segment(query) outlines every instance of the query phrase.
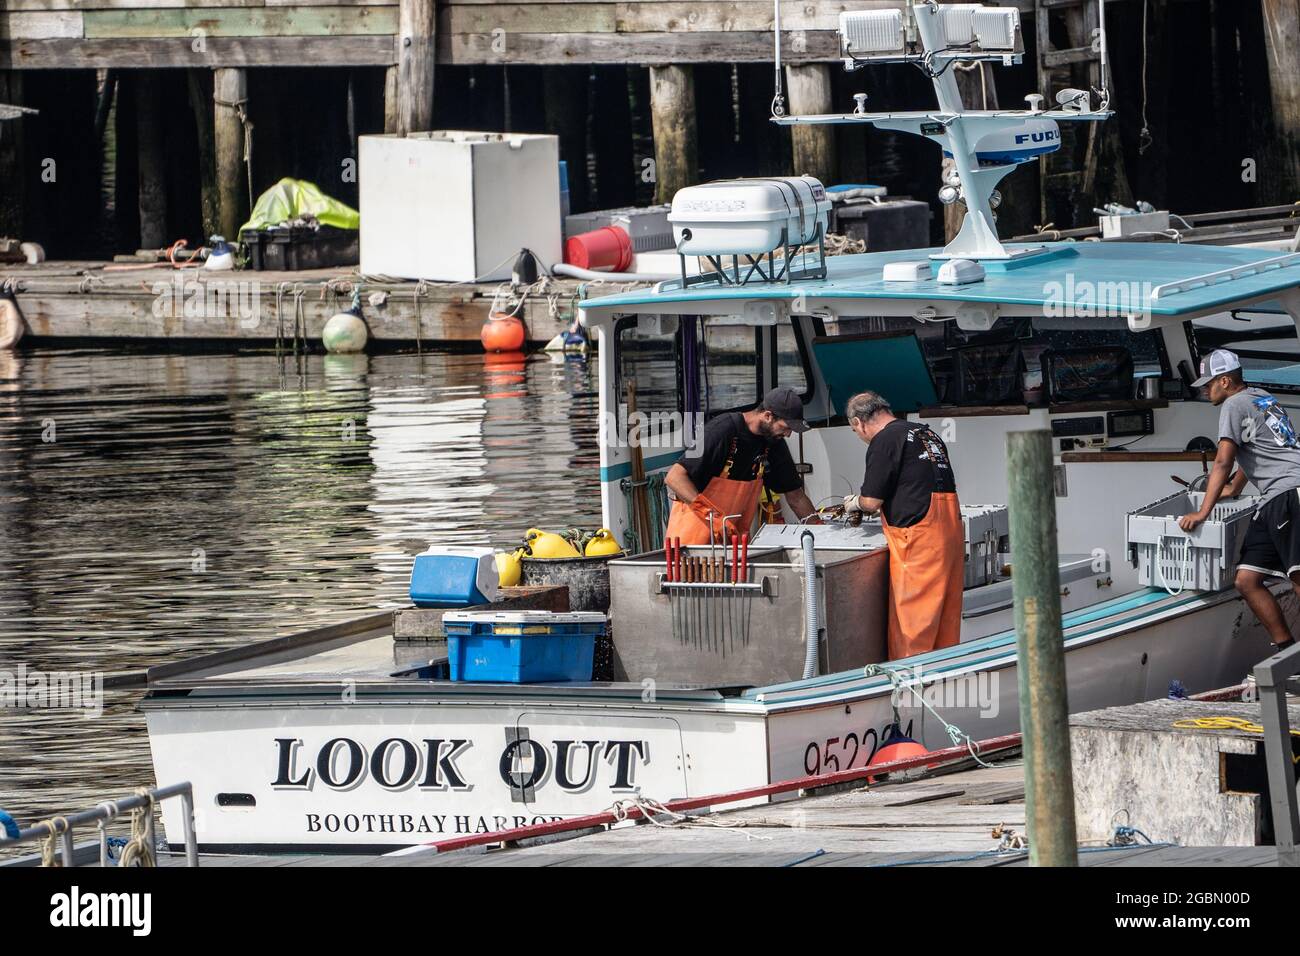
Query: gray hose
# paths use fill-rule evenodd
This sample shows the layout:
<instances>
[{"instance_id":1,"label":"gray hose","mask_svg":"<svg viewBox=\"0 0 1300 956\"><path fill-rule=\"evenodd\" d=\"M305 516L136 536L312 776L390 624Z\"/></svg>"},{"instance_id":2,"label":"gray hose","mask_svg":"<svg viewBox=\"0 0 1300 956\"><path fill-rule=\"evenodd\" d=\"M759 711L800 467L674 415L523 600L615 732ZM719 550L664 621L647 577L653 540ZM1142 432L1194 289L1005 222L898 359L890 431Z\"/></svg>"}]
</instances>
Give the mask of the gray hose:
<instances>
[{"instance_id":1,"label":"gray hose","mask_svg":"<svg viewBox=\"0 0 1300 956\"><path fill-rule=\"evenodd\" d=\"M817 675L820 628L819 630L819 613L816 578L815 537L813 531L805 530L801 537L805 576L805 626L806 648L803 676L805 680Z\"/></svg>"},{"instance_id":2,"label":"gray hose","mask_svg":"<svg viewBox=\"0 0 1300 956\"><path fill-rule=\"evenodd\" d=\"M627 282L631 281L648 282L659 282L681 277L669 274L599 272L580 268L569 264L558 263L551 267L552 275L574 278L586 281L598 281Z\"/></svg>"}]
</instances>

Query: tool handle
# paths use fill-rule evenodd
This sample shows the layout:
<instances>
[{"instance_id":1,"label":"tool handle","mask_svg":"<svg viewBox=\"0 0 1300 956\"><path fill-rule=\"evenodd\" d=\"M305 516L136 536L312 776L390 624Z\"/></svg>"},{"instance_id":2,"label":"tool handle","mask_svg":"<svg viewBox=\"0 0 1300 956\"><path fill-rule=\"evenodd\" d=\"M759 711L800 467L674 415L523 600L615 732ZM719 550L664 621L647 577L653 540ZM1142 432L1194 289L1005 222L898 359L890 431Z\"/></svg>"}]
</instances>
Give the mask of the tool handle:
<instances>
[{"instance_id":1,"label":"tool handle","mask_svg":"<svg viewBox=\"0 0 1300 956\"><path fill-rule=\"evenodd\" d=\"M731 538L731 547L732 553L731 557L730 580L732 584L738 583L739 579L739 539L736 535Z\"/></svg>"},{"instance_id":2,"label":"tool handle","mask_svg":"<svg viewBox=\"0 0 1300 956\"><path fill-rule=\"evenodd\" d=\"M675 582L674 571L675 569L673 544L672 539L665 539L665 546L666 578L667 582Z\"/></svg>"},{"instance_id":3,"label":"tool handle","mask_svg":"<svg viewBox=\"0 0 1300 956\"><path fill-rule=\"evenodd\" d=\"M684 574L682 549L680 537L673 538L674 544L675 576L675 580L679 582L683 580L683 572Z\"/></svg>"},{"instance_id":4,"label":"tool handle","mask_svg":"<svg viewBox=\"0 0 1300 956\"><path fill-rule=\"evenodd\" d=\"M742 583L748 583L749 579L748 552L749 540L748 531L741 534L741 542L740 547L741 551L740 562Z\"/></svg>"}]
</instances>

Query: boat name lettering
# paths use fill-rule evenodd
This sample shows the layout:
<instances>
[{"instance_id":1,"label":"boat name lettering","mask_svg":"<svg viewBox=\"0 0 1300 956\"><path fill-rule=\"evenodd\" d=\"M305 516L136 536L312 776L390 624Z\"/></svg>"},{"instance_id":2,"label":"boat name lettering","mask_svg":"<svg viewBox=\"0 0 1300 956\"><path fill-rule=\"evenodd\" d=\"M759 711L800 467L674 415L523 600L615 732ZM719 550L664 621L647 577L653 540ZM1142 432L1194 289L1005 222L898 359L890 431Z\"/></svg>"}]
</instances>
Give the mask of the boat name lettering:
<instances>
[{"instance_id":1,"label":"boat name lettering","mask_svg":"<svg viewBox=\"0 0 1300 956\"><path fill-rule=\"evenodd\" d=\"M455 761L472 745L468 739L426 738L419 745L401 738L388 738L376 745L367 758L365 746L345 736L326 741L318 751L314 767L300 768L297 757L303 741L296 738L276 738L277 758L277 773L271 785L277 789L312 790L317 779L333 790L350 790L362 783L368 775L386 790L401 790L411 785L419 777L419 789L437 791L464 791L472 789Z\"/></svg>"},{"instance_id":2,"label":"boat name lettering","mask_svg":"<svg viewBox=\"0 0 1300 956\"><path fill-rule=\"evenodd\" d=\"M558 821L564 817L548 815L465 815L386 813L305 813L306 832L313 833L423 834L433 835L486 833Z\"/></svg>"}]
</instances>

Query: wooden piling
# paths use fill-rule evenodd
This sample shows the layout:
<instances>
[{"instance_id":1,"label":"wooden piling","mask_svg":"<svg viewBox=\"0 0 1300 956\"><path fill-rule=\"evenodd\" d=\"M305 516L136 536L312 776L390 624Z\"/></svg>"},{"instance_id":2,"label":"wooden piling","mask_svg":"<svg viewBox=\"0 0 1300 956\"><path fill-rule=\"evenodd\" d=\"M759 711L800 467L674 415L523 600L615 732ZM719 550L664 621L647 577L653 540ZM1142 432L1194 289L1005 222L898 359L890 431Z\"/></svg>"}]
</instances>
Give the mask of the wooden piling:
<instances>
[{"instance_id":1,"label":"wooden piling","mask_svg":"<svg viewBox=\"0 0 1300 956\"><path fill-rule=\"evenodd\" d=\"M398 68L394 66L388 66L385 71L383 99L384 119L384 133L389 134L396 134L398 127L398 94Z\"/></svg>"},{"instance_id":2,"label":"wooden piling","mask_svg":"<svg viewBox=\"0 0 1300 956\"><path fill-rule=\"evenodd\" d=\"M399 0L398 57L395 94L396 106L397 132L403 135L415 131L424 131L432 128L433 120L437 17L436 0Z\"/></svg>"},{"instance_id":3,"label":"wooden piling","mask_svg":"<svg viewBox=\"0 0 1300 956\"><path fill-rule=\"evenodd\" d=\"M162 248L169 243L168 231L166 137L162 126L164 119L162 88L164 77L160 71L142 70L136 78L137 107L136 111L138 163L139 248Z\"/></svg>"},{"instance_id":4,"label":"wooden piling","mask_svg":"<svg viewBox=\"0 0 1300 956\"><path fill-rule=\"evenodd\" d=\"M218 220L221 235L233 242L248 213L249 180L245 160L245 131L241 116L247 116L248 95L247 72L240 68L219 68L214 71L214 150L217 190Z\"/></svg>"},{"instance_id":5,"label":"wooden piling","mask_svg":"<svg viewBox=\"0 0 1300 956\"><path fill-rule=\"evenodd\" d=\"M6 187L0 190L0 235L23 239L23 187L22 150L21 139L24 120L20 119L0 121L0 183L5 183ZM0 70L0 102L18 106L23 103L21 74L17 71Z\"/></svg>"},{"instance_id":6,"label":"wooden piling","mask_svg":"<svg viewBox=\"0 0 1300 956\"><path fill-rule=\"evenodd\" d=\"M1273 120L1275 131L1276 175L1266 176L1270 200L1277 202L1292 202L1300 195L1300 5L1294 0L1261 0L1270 82Z\"/></svg>"},{"instance_id":7,"label":"wooden piling","mask_svg":"<svg viewBox=\"0 0 1300 956\"><path fill-rule=\"evenodd\" d=\"M652 124L654 137L656 189L657 203L671 202L676 191L695 182L698 174L695 91L692 66L687 65L650 66Z\"/></svg>"},{"instance_id":8,"label":"wooden piling","mask_svg":"<svg viewBox=\"0 0 1300 956\"><path fill-rule=\"evenodd\" d=\"M828 184L836 180L836 154L834 125L808 125L792 127L793 171L796 175L811 175ZM786 66L786 78L790 111L792 115L822 114L834 112L831 69L826 63Z\"/></svg>"},{"instance_id":9,"label":"wooden piling","mask_svg":"<svg viewBox=\"0 0 1300 956\"><path fill-rule=\"evenodd\" d=\"M200 208L205 238L220 232L219 202L217 188L213 139L214 127L214 116L211 77L205 69L187 69L186 75L190 106L194 117L198 150L198 165L197 172L200 190Z\"/></svg>"},{"instance_id":10,"label":"wooden piling","mask_svg":"<svg viewBox=\"0 0 1300 956\"><path fill-rule=\"evenodd\" d=\"M1077 847L1059 575L1052 434L1046 430L1009 433L1006 440L1014 611L1016 624L1020 722L1024 741L1027 821L1031 866L1077 866Z\"/></svg>"}]
</instances>

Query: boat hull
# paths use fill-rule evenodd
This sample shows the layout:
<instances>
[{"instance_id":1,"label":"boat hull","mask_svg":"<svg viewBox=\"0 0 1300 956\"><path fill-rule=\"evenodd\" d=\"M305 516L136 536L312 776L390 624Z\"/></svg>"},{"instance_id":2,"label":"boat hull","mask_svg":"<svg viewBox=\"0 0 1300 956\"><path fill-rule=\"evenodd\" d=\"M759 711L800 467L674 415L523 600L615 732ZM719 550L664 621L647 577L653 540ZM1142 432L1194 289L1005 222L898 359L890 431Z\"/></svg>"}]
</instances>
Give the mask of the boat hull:
<instances>
[{"instance_id":1,"label":"boat hull","mask_svg":"<svg viewBox=\"0 0 1300 956\"><path fill-rule=\"evenodd\" d=\"M344 695L311 691L295 696L230 683L206 696L164 696L144 702L158 782L190 781L194 785L196 828L200 847L210 852L380 851L601 811L639 796L659 801L699 796L865 766L888 739L897 716L901 730L934 749L953 745L945 722L977 741L1016 731L1019 721L1014 635L910 659L896 677L905 684L919 676L927 709L910 687L895 693L889 678L849 673L753 691L738 697L660 699L652 689L606 694L553 692L535 699L446 694L434 684L416 685L403 696L368 695L363 685ZM1192 692L1236 683L1269 651L1266 634L1235 593L1165 598L1149 591L1133 608L1120 599L1093 620L1086 613L1066 633L1069 709L1081 711L1163 697L1175 678ZM167 833L183 833L178 808L163 807ZM1290 621L1296 619L1296 603L1288 588L1284 601Z\"/></svg>"}]
</instances>

